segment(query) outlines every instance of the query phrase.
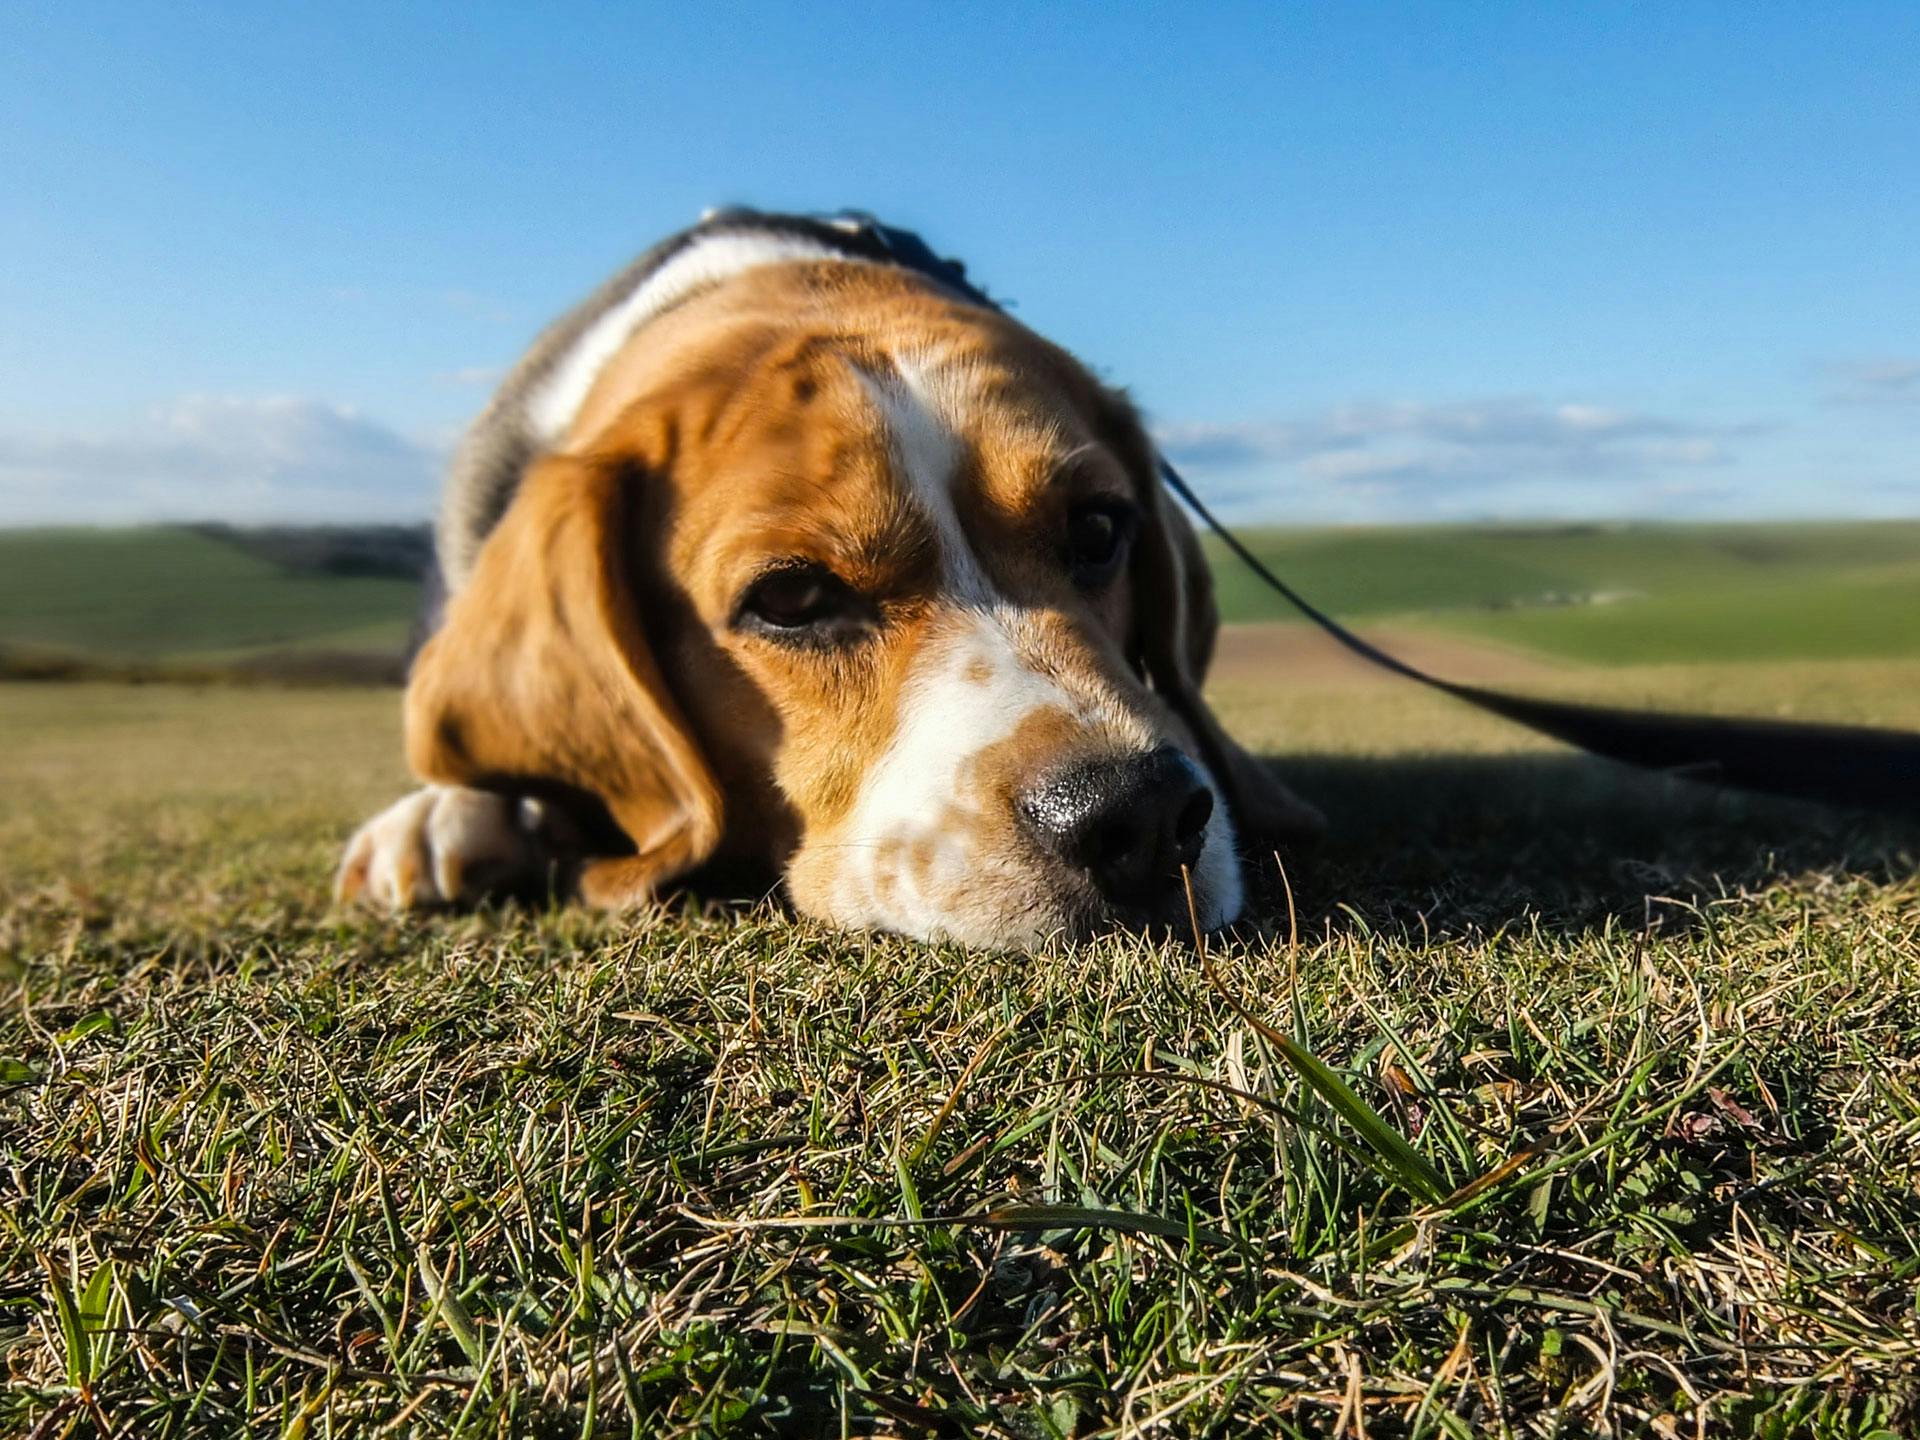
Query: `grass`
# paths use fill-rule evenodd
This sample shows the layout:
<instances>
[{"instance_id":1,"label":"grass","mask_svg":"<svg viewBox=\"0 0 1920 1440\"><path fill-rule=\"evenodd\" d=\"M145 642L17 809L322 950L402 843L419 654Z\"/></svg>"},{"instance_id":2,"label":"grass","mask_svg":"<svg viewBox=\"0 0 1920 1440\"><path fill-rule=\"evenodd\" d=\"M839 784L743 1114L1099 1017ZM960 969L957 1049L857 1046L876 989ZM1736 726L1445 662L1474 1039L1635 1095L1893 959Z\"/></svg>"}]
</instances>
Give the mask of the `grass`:
<instances>
[{"instance_id":1,"label":"grass","mask_svg":"<svg viewBox=\"0 0 1920 1440\"><path fill-rule=\"evenodd\" d=\"M52 530L0 531L0 645L112 660L227 659L257 651L319 648L392 652L403 647L418 603L418 584L393 578L295 574L223 540L185 529L160 528L131 530Z\"/></svg>"},{"instance_id":2,"label":"grass","mask_svg":"<svg viewBox=\"0 0 1920 1440\"><path fill-rule=\"evenodd\" d=\"M1291 751L1289 774L1339 822L1328 844L1288 858L1300 940L1271 882L1257 924L1207 946L1219 993L1186 943L1117 938L1026 957L824 932L765 905L676 902L630 922L563 911L394 920L330 912L322 888L345 829L401 786L392 693L45 686L0 689L0 963L8 993L0 1034L0 1431L44 1436L820 1434L1900 1435L1920 1424L1920 835L1896 823L1724 797L1570 758L1418 693L1359 685L1221 696L1238 731ZM1581 686L1920 724L1920 666L1836 665L1582 674ZM1285 1059L1306 1047L1403 1135L1452 1195L1418 1199Z\"/></svg>"},{"instance_id":3,"label":"grass","mask_svg":"<svg viewBox=\"0 0 1920 1440\"><path fill-rule=\"evenodd\" d=\"M1253 548L1310 598L1343 619L1406 621L1566 659L1610 665L1825 658L1914 658L1920 648L1920 522L1783 525L1498 527L1247 532ZM1235 620L1293 620L1292 611L1237 565L1215 555L1223 613Z\"/></svg>"},{"instance_id":4,"label":"grass","mask_svg":"<svg viewBox=\"0 0 1920 1440\"><path fill-rule=\"evenodd\" d=\"M1339 617L1370 623L1411 624L1551 657L1608 665L1823 658L1920 659L1920 521L1783 525L1455 527L1248 531L1247 539L1304 593ZM22 674L53 661L106 678L193 678L225 668L286 678L367 680L379 668L326 661L382 659L395 669L419 606L418 585L396 577L412 553L389 531L231 533L156 528L124 531L0 531L0 673ZM1234 563L1215 563L1223 612L1231 621L1295 620L1293 613ZM391 574L356 573L373 559Z\"/></svg>"}]
</instances>

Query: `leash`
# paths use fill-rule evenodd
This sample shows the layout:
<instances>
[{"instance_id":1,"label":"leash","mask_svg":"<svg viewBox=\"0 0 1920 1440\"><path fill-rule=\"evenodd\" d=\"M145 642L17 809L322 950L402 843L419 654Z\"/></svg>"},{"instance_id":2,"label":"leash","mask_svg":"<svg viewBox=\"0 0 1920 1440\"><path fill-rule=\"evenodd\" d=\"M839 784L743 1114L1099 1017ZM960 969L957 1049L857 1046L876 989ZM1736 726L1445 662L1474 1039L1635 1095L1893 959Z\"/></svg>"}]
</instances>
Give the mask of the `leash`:
<instances>
[{"instance_id":1,"label":"leash","mask_svg":"<svg viewBox=\"0 0 1920 1440\"><path fill-rule=\"evenodd\" d=\"M1920 816L1920 733L1868 727L1640 711L1542 699L1445 680L1378 648L1318 608L1279 577L1206 507L1183 477L1163 458L1160 465L1163 481L1253 574L1343 647L1378 667L1595 755L1647 769L1744 790Z\"/></svg>"},{"instance_id":2,"label":"leash","mask_svg":"<svg viewBox=\"0 0 1920 1440\"><path fill-rule=\"evenodd\" d=\"M1666 774L1749 791L1920 816L1920 733L1870 727L1642 711L1536 698L1445 680L1380 649L1319 609L1277 575L1207 508L1184 478L1162 457L1159 461L1162 480L1256 577L1347 650L1396 675L1598 756ZM816 224L848 246L927 275L972 302L998 310L1001 306L969 280L960 262L938 256L916 233L885 225L865 212L850 211Z\"/></svg>"}]
</instances>

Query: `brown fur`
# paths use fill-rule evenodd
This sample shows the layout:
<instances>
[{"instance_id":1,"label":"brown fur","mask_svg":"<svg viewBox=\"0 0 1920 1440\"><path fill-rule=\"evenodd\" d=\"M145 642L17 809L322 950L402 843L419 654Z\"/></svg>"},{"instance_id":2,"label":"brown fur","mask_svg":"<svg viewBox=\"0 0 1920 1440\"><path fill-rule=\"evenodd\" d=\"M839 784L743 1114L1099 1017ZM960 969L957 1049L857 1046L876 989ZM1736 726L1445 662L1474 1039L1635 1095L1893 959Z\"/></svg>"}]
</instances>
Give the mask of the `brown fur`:
<instances>
[{"instance_id":1,"label":"brown fur","mask_svg":"<svg viewBox=\"0 0 1920 1440\"><path fill-rule=\"evenodd\" d=\"M424 781L498 789L552 782L598 798L636 853L596 859L582 870L581 893L596 904L629 905L709 857L757 858L785 866L807 838L837 834L900 721L903 688L918 653L942 634L951 602L928 518L907 502L861 375L888 373L896 355L937 353L969 377L969 418L956 497L961 524L995 587L1027 616L1026 661L1102 708L1197 749L1224 785L1243 828L1302 828L1313 817L1219 729L1199 694L1217 624L1206 567L1191 529L1161 489L1151 448L1125 399L1098 386L1072 358L1001 315L953 301L916 277L872 265L790 264L746 272L660 316L604 368L559 453L534 461L415 670L407 698L408 757ZM732 606L761 565L797 555L823 562L882 608L876 641L828 654L796 652L730 627ZM1056 551L1070 501L1101 495L1129 495L1145 517L1129 573L1097 597L1081 594L1064 575ZM1090 739L1054 718L1033 717L971 767L982 800L953 823L1006 827L1012 788ZM804 908L833 861L822 853L789 880Z\"/></svg>"}]
</instances>

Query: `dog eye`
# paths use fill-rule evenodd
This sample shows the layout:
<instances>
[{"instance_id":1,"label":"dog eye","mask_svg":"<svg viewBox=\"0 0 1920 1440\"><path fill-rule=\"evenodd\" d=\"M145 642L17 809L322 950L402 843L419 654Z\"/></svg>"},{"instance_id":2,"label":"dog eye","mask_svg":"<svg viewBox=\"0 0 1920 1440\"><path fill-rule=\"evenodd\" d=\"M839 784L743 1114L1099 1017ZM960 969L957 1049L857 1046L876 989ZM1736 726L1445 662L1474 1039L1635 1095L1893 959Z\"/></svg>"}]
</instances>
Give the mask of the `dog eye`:
<instances>
[{"instance_id":1,"label":"dog eye","mask_svg":"<svg viewBox=\"0 0 1920 1440\"><path fill-rule=\"evenodd\" d=\"M739 628L758 631L776 639L814 643L839 641L867 628L873 617L869 603L830 572L816 565L791 565L764 574L745 590L736 608L734 623Z\"/></svg>"},{"instance_id":2,"label":"dog eye","mask_svg":"<svg viewBox=\"0 0 1920 1440\"><path fill-rule=\"evenodd\" d=\"M1069 515L1067 535L1067 560L1075 582L1086 588L1097 586L1111 577L1131 540L1135 522L1134 509L1122 502L1107 500L1077 506Z\"/></svg>"}]
</instances>

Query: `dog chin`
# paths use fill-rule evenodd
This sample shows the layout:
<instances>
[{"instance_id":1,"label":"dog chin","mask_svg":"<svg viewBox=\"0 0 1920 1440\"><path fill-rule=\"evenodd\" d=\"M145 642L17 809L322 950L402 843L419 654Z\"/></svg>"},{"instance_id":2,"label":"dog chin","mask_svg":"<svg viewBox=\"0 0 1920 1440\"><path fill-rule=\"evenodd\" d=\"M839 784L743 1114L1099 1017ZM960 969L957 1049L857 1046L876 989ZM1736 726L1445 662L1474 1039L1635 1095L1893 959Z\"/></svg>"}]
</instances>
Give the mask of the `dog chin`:
<instances>
[{"instance_id":1,"label":"dog chin","mask_svg":"<svg viewBox=\"0 0 1920 1440\"><path fill-rule=\"evenodd\" d=\"M1118 933L1160 938L1192 936L1196 920L1203 935L1238 922L1245 910L1245 892L1239 861L1230 847L1230 831L1224 844L1211 834L1192 880L1192 906L1188 902L1186 884L1175 881L1149 904L1118 906L1079 884L1066 883L1043 897L1034 895L1030 876L1025 896L993 906L992 886L983 886L969 897L970 903L924 917L868 916L852 921L853 928L886 929L923 941L953 943L984 950L1037 950L1057 942L1080 942ZM821 917L842 925L850 923L846 917Z\"/></svg>"},{"instance_id":2,"label":"dog chin","mask_svg":"<svg viewBox=\"0 0 1920 1440\"><path fill-rule=\"evenodd\" d=\"M1238 920L1244 908L1236 894L1228 906L1205 902L1197 894L1193 913L1189 911L1183 894L1167 904L1151 908L1086 905L1062 908L1050 914L1025 916L1004 926L982 927L963 922L957 926L937 921L912 938L933 942L948 942L985 950L1041 950L1054 943L1078 943L1115 935L1129 935L1156 940L1190 938L1196 912L1202 935L1222 929Z\"/></svg>"}]
</instances>

